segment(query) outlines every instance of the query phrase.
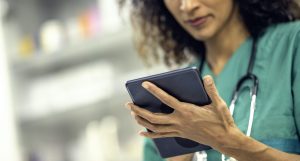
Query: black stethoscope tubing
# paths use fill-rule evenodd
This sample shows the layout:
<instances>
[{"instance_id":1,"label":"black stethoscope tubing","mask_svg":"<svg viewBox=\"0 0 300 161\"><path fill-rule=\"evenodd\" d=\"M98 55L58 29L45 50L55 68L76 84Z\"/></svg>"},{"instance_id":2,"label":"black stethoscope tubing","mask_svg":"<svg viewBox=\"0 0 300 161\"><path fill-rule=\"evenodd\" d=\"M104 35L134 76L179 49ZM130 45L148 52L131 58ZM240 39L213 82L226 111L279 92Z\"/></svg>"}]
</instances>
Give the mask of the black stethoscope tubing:
<instances>
[{"instance_id":1,"label":"black stethoscope tubing","mask_svg":"<svg viewBox=\"0 0 300 161\"><path fill-rule=\"evenodd\" d=\"M232 100L237 100L238 94L241 88L244 83L245 82L249 80L253 82L253 84L251 90L251 96L256 95L257 95L259 83L259 81L256 75L254 73L253 75L253 70L255 63L257 52L257 38L253 38L253 40L251 54L248 66L247 72L244 76L240 78L237 84L232 97ZM205 57L204 59L202 58L201 60L198 68L200 72L200 76L202 74L204 65Z\"/></svg>"},{"instance_id":2,"label":"black stethoscope tubing","mask_svg":"<svg viewBox=\"0 0 300 161\"><path fill-rule=\"evenodd\" d=\"M231 115L233 116L236 102L237 101L239 96L239 92L243 84L247 81L252 81L253 85L250 89L251 102L250 109L250 114L248 122L248 126L247 130L246 135L250 137L251 135L252 128L254 119L254 115L256 106L256 98L258 90L259 85L259 81L257 77L253 72L253 70L255 63L257 52L257 38L253 38L251 54L248 66L247 72L244 76L240 78L237 84L232 97L231 103L229 107ZM199 65L199 70L201 76L202 74L205 58L202 58ZM229 159L225 159L225 155L223 153L222 156L222 161L235 161L237 160L231 157ZM202 155L206 156L207 155L203 150ZM203 160L207 160L205 156Z\"/></svg>"}]
</instances>

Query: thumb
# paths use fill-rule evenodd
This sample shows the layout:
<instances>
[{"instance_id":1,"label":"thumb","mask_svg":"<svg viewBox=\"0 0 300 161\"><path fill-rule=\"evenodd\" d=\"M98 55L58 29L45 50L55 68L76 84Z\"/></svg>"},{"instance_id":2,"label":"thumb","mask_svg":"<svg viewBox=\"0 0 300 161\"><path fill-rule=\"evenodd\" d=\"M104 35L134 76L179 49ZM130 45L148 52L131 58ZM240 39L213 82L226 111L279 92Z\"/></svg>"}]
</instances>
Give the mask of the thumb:
<instances>
[{"instance_id":1,"label":"thumb","mask_svg":"<svg viewBox=\"0 0 300 161\"><path fill-rule=\"evenodd\" d=\"M210 76L208 75L203 78L204 84L205 89L213 104L217 104L220 103L221 99L219 95L218 91L215 85L213 78Z\"/></svg>"}]
</instances>

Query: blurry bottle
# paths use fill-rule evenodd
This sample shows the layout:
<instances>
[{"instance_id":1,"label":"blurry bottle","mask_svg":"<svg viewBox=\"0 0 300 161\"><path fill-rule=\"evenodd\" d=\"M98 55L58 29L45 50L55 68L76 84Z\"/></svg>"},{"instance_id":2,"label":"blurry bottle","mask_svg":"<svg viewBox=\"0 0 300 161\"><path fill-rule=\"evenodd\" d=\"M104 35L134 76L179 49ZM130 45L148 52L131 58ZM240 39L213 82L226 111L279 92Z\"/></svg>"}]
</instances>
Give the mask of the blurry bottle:
<instances>
[{"instance_id":1,"label":"blurry bottle","mask_svg":"<svg viewBox=\"0 0 300 161\"><path fill-rule=\"evenodd\" d=\"M98 0L98 7L100 11L101 15L101 21L102 27L104 31L102 32L115 32L119 30L121 26L121 22L122 22L119 14L119 10L118 6L117 1L113 0Z\"/></svg>"},{"instance_id":2,"label":"blurry bottle","mask_svg":"<svg viewBox=\"0 0 300 161\"><path fill-rule=\"evenodd\" d=\"M79 20L80 29L82 37L85 38L86 38L90 37L91 33L90 29L91 27L91 25L89 17L89 13L90 12L86 11L84 13L80 15Z\"/></svg>"},{"instance_id":3,"label":"blurry bottle","mask_svg":"<svg viewBox=\"0 0 300 161\"><path fill-rule=\"evenodd\" d=\"M101 27L100 14L99 9L96 7L91 7L82 14L81 14L79 18L79 22L81 33L83 37L84 38L88 38L92 37L96 35L101 31Z\"/></svg>"},{"instance_id":4,"label":"blurry bottle","mask_svg":"<svg viewBox=\"0 0 300 161\"><path fill-rule=\"evenodd\" d=\"M54 52L60 49L65 42L64 43L65 37L65 31L62 23L56 20L52 20L45 22L42 26L40 32L40 37L41 45L43 52L50 53Z\"/></svg>"},{"instance_id":5,"label":"blurry bottle","mask_svg":"<svg viewBox=\"0 0 300 161\"><path fill-rule=\"evenodd\" d=\"M21 40L19 44L19 48L18 46L20 55L22 58L27 58L32 56L34 52L35 48L34 41L32 37L33 36L26 35L28 36L24 36Z\"/></svg>"},{"instance_id":6,"label":"blurry bottle","mask_svg":"<svg viewBox=\"0 0 300 161\"><path fill-rule=\"evenodd\" d=\"M99 9L96 7L91 7L88 12L89 12L90 29L91 35L91 36L95 36L99 34L102 28L101 27L101 22L100 15L101 17Z\"/></svg>"}]
</instances>

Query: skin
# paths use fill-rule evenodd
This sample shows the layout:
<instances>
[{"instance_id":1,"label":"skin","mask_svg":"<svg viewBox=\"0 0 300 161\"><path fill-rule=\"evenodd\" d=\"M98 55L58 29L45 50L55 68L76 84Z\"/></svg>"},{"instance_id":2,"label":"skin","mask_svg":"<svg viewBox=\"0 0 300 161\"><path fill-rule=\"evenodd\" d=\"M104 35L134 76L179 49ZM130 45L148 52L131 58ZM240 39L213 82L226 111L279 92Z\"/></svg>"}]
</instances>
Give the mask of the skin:
<instances>
[{"instance_id":1,"label":"skin","mask_svg":"<svg viewBox=\"0 0 300 161\"><path fill-rule=\"evenodd\" d=\"M233 0L164 0L165 4L170 12L181 26L196 39L200 41L204 42L207 51L206 56L208 62L214 74L217 75L221 72L223 68L226 63L230 58L234 52L245 40L249 35L249 33L246 28L242 21L238 11L238 7L233 3ZM185 21L192 19L199 18L197 17L207 16L207 20L204 24L199 27L193 27Z\"/></svg>"},{"instance_id":2,"label":"skin","mask_svg":"<svg viewBox=\"0 0 300 161\"><path fill-rule=\"evenodd\" d=\"M153 133L145 132L140 132L140 135L150 138L177 137L187 138L203 144L209 145L216 150L224 154L235 158L240 161L300 161L300 156L279 151L261 143L245 135L237 128L225 102L219 95L211 76L206 76L203 78L205 88L212 101L212 104L202 107L197 106L186 102L181 102L156 86L149 82L143 82L143 87L175 111L171 114L162 114L152 113L131 103L126 104L138 124L153 131ZM182 27L186 30L195 38L200 41L203 41L207 49L207 61L215 75L219 74L228 60L234 52L245 40L249 35L238 13L238 9L232 0L165 0L164 2L171 13ZM192 27L184 21L200 16L208 16L207 21L199 27ZM192 154L167 159L169 161L192 161Z\"/></svg>"}]
</instances>

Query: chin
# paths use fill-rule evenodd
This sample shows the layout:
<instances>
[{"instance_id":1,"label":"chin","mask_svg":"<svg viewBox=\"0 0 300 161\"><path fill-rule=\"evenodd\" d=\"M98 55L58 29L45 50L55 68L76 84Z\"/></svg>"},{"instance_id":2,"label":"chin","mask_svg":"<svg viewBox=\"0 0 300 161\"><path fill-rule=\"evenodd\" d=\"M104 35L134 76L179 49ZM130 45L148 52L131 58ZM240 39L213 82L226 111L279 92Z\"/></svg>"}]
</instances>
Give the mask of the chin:
<instances>
[{"instance_id":1,"label":"chin","mask_svg":"<svg viewBox=\"0 0 300 161\"><path fill-rule=\"evenodd\" d=\"M209 28L205 28L207 29L195 30L191 32L190 32L192 36L193 38L194 36L194 39L201 41L206 41L212 38L214 34L213 29Z\"/></svg>"},{"instance_id":2,"label":"chin","mask_svg":"<svg viewBox=\"0 0 300 161\"><path fill-rule=\"evenodd\" d=\"M201 34L197 33L199 34L193 34L194 39L198 40L199 41L206 41L212 38L212 35L207 33Z\"/></svg>"}]
</instances>

